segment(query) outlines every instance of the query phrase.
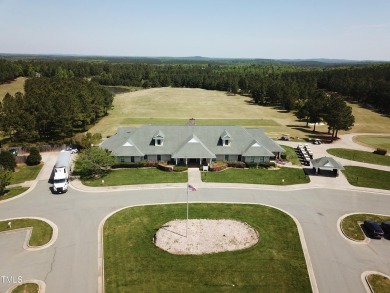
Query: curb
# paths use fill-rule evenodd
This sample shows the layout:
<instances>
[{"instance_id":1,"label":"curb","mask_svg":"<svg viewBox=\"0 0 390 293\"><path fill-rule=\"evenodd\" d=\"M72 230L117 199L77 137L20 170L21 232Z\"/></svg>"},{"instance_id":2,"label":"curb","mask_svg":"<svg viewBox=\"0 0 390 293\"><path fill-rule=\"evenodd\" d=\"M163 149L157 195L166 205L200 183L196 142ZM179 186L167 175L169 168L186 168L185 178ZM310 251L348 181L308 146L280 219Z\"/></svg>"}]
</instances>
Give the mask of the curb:
<instances>
[{"instance_id":1,"label":"curb","mask_svg":"<svg viewBox=\"0 0 390 293\"><path fill-rule=\"evenodd\" d=\"M390 279L390 276L380 272L374 271L366 271L361 274L361 279L365 288L367 292L368 293L375 293L375 292L372 287L368 280L368 277L371 275L379 275L387 278Z\"/></svg>"}]
</instances>

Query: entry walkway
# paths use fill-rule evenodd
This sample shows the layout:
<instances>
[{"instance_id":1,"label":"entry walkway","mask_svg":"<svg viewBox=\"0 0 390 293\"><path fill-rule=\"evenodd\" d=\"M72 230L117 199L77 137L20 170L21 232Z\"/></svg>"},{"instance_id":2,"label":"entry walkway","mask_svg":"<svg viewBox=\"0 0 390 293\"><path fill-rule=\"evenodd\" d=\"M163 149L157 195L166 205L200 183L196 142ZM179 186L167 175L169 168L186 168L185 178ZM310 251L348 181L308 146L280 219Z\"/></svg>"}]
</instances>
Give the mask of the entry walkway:
<instances>
[{"instance_id":1,"label":"entry walkway","mask_svg":"<svg viewBox=\"0 0 390 293\"><path fill-rule=\"evenodd\" d=\"M189 184L193 185L195 187L202 185L201 174L199 168L188 168L188 180Z\"/></svg>"}]
</instances>

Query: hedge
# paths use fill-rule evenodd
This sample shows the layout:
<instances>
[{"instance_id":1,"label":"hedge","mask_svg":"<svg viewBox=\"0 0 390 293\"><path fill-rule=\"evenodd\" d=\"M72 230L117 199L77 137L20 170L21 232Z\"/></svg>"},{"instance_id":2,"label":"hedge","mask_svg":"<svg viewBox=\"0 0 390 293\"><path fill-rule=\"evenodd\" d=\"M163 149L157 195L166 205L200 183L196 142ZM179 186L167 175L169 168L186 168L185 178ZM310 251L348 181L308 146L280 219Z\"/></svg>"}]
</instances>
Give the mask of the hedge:
<instances>
[{"instance_id":1,"label":"hedge","mask_svg":"<svg viewBox=\"0 0 390 293\"><path fill-rule=\"evenodd\" d=\"M173 169L174 172L182 172L188 170L188 167L186 166L174 166Z\"/></svg>"}]
</instances>

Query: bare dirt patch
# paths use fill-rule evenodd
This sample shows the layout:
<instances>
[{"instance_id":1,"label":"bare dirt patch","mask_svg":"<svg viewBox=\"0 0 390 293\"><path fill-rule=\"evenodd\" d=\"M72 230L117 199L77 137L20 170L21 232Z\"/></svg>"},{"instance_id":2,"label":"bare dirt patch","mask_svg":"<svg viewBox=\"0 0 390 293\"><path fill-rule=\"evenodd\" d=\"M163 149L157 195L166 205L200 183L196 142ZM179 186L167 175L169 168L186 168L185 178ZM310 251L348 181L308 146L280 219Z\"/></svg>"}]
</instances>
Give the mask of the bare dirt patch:
<instances>
[{"instance_id":1,"label":"bare dirt patch","mask_svg":"<svg viewBox=\"0 0 390 293\"><path fill-rule=\"evenodd\" d=\"M154 238L156 246L172 254L184 255L185 254L196 255L216 253L227 251L234 251L248 248L256 244L259 240L259 234L255 229L246 223L233 220L222 219L218 220L206 219L190 219L188 222L188 229L186 229L186 220L173 220L163 225L157 232Z\"/></svg>"}]
</instances>

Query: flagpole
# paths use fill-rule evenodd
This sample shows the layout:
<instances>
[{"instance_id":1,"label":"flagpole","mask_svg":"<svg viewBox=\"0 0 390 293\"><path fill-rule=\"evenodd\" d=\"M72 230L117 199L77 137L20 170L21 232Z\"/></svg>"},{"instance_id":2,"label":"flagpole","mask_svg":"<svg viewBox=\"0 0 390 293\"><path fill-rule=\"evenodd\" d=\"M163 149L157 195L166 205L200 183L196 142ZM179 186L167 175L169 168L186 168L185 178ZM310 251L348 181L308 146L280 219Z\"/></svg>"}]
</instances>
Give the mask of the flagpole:
<instances>
[{"instance_id":1,"label":"flagpole","mask_svg":"<svg viewBox=\"0 0 390 293\"><path fill-rule=\"evenodd\" d=\"M187 194L187 212L186 227L186 236L187 238L188 224L189 210L188 195L188 182L186 186Z\"/></svg>"}]
</instances>

